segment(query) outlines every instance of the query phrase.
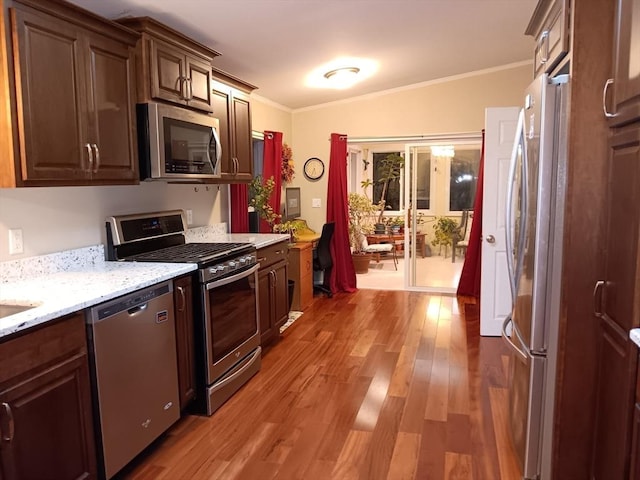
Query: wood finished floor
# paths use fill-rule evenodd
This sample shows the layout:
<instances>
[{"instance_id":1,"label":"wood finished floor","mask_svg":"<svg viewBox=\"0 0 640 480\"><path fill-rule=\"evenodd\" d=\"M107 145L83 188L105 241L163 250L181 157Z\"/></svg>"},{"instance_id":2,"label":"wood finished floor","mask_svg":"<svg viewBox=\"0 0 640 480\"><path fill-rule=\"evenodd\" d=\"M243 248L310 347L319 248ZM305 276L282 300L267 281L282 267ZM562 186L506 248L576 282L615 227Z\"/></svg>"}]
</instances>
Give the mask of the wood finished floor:
<instances>
[{"instance_id":1,"label":"wood finished floor","mask_svg":"<svg viewBox=\"0 0 640 480\"><path fill-rule=\"evenodd\" d=\"M186 416L120 475L123 479L148 480L200 479L285 480L348 479L509 480L520 478L506 428L508 351L499 338L480 338L477 306L449 297L412 292L361 290L354 294L339 294L330 299L317 297L312 305L264 356L262 370L212 417Z\"/></svg>"}]
</instances>

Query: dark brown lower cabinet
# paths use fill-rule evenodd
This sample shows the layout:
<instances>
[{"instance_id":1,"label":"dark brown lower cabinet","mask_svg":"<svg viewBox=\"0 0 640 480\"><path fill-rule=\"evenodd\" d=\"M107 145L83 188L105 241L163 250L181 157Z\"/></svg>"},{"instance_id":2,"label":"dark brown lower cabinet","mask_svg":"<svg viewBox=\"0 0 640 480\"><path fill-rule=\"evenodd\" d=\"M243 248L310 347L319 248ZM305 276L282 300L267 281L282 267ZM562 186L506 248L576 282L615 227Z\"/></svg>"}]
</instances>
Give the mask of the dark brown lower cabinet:
<instances>
[{"instance_id":1,"label":"dark brown lower cabinet","mask_svg":"<svg viewBox=\"0 0 640 480\"><path fill-rule=\"evenodd\" d=\"M0 445L0 477L4 480L63 480L96 478L96 460L84 316L78 313L23 335L5 341L0 344L0 430L2 438Z\"/></svg>"},{"instance_id":2,"label":"dark brown lower cabinet","mask_svg":"<svg viewBox=\"0 0 640 480\"><path fill-rule=\"evenodd\" d=\"M175 319L178 371L180 407L183 411L196 396L196 384L194 330L193 305L193 298L192 275L187 275L174 280L174 291Z\"/></svg>"},{"instance_id":3,"label":"dark brown lower cabinet","mask_svg":"<svg viewBox=\"0 0 640 480\"><path fill-rule=\"evenodd\" d=\"M633 426L633 435L631 457L631 472L628 480L636 480L640 479L640 397L637 392L636 397L636 404L634 409Z\"/></svg>"},{"instance_id":4,"label":"dark brown lower cabinet","mask_svg":"<svg viewBox=\"0 0 640 480\"><path fill-rule=\"evenodd\" d=\"M283 241L257 250L257 256L261 266L258 274L259 280L259 307L261 342L263 346L278 338L280 327L287 321L289 309L288 282L288 240Z\"/></svg>"}]
</instances>

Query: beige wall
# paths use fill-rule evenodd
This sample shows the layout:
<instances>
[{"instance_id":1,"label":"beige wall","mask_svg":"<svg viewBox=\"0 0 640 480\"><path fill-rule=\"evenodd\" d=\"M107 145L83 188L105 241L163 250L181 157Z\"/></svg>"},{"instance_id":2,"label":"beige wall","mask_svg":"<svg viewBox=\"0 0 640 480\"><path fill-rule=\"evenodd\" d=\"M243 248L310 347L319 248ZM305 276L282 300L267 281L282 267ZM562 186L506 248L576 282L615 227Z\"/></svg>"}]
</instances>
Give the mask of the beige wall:
<instances>
[{"instance_id":1,"label":"beige wall","mask_svg":"<svg viewBox=\"0 0 640 480\"><path fill-rule=\"evenodd\" d=\"M314 156L324 160L327 170L330 150L330 133L346 134L352 137L374 136L423 135L447 133L480 132L484 126L484 112L486 107L519 105L523 103L523 92L532 79L531 65L526 65L429 84L415 88L392 91L384 94L368 96L293 112L293 149L297 173L292 185L301 187L302 215L315 230L320 231L326 217L326 207L327 173L317 182L307 181L301 173L302 165L307 158ZM322 198L322 208L311 208L312 198Z\"/></svg>"},{"instance_id":2,"label":"beige wall","mask_svg":"<svg viewBox=\"0 0 640 480\"><path fill-rule=\"evenodd\" d=\"M417 135L479 131L483 128L485 107L522 104L522 92L529 83L531 69L529 65L407 89L292 112L257 95L252 96L252 128L257 131L272 130L283 132L284 141L292 146L297 174L291 186L301 186L302 217L308 219L312 228L320 231L325 219L327 174L318 182L308 182L302 174L303 161L312 156L322 157L328 170L330 133L341 133L353 136ZM222 186L172 185L146 182L137 186L0 189L0 262L105 242L104 219L109 215L177 208L193 209L195 226L228 221L228 187ZM22 228L25 251L22 255L8 255L8 232L9 228ZM311 208L311 198L321 198L321 208Z\"/></svg>"}]
</instances>

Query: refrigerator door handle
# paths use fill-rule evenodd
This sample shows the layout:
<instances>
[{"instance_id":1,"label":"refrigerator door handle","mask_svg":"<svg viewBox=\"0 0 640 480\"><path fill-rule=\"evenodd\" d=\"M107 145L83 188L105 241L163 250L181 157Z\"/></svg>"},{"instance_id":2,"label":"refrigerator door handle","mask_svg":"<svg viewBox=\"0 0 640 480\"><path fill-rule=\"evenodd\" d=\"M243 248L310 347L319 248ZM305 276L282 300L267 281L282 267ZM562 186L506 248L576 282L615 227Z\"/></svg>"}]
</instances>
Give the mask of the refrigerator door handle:
<instances>
[{"instance_id":1,"label":"refrigerator door handle","mask_svg":"<svg viewBox=\"0 0 640 480\"><path fill-rule=\"evenodd\" d=\"M512 339L507 333L508 324L512 324L512 330L515 334L521 344L523 343L518 331L513 323L512 317L511 315L507 315L503 323L501 332L503 337L507 342L517 356L518 355L525 363L528 359L528 356L526 352L515 344Z\"/></svg>"},{"instance_id":2,"label":"refrigerator door handle","mask_svg":"<svg viewBox=\"0 0 640 480\"><path fill-rule=\"evenodd\" d=\"M604 314L602 307L603 303L603 298L605 287L605 281L600 280L595 283L593 294L593 310L596 317L603 318Z\"/></svg>"},{"instance_id":3,"label":"refrigerator door handle","mask_svg":"<svg viewBox=\"0 0 640 480\"><path fill-rule=\"evenodd\" d=\"M505 225L505 236L507 268L512 297L512 302L514 302L517 294L517 289L516 280L517 278L513 263L513 242L511 229L513 201L514 184L516 172L516 167L518 148L521 143L521 139L524 132L524 110L521 110L519 115L511 158L508 179L505 213L506 218Z\"/></svg>"}]
</instances>

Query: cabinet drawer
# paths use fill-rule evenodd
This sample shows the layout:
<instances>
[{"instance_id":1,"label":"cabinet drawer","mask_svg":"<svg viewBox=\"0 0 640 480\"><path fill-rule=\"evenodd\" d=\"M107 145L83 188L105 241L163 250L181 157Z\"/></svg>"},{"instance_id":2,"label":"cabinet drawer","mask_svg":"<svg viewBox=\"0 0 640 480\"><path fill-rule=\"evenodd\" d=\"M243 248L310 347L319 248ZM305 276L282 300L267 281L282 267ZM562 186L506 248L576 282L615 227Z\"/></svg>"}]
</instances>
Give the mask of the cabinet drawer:
<instances>
[{"instance_id":1,"label":"cabinet drawer","mask_svg":"<svg viewBox=\"0 0 640 480\"><path fill-rule=\"evenodd\" d=\"M260 264L260 269L270 266L280 261L287 259L288 251L287 241L285 241L259 249L257 252L258 261Z\"/></svg>"}]
</instances>

